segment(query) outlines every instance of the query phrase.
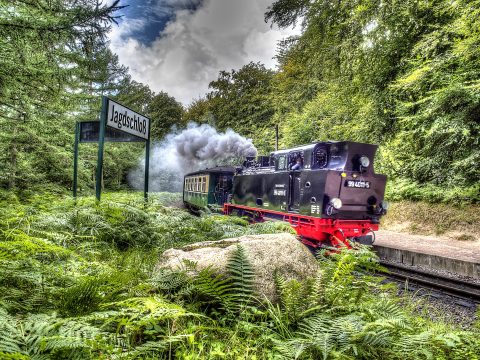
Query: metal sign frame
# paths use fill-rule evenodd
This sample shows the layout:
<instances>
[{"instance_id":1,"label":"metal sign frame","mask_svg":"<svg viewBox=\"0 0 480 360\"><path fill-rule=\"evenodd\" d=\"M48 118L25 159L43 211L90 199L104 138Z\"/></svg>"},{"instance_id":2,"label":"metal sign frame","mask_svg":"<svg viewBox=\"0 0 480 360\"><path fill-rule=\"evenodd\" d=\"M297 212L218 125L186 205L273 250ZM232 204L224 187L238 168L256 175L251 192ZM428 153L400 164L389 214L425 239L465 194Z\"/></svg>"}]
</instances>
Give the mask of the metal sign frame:
<instances>
[{"instance_id":1,"label":"metal sign frame","mask_svg":"<svg viewBox=\"0 0 480 360\"><path fill-rule=\"evenodd\" d=\"M149 180L149 168L150 146L150 141L151 119L148 118L132 110L127 107L112 100L105 96L102 96L102 107L100 119L100 123L98 143L98 150L95 189L97 201L100 201L101 197L102 184L101 184L103 168L104 145L105 141L105 134L107 123L107 118L109 103L109 101L114 102L131 111L137 115L148 119L148 138L146 139L140 138L140 141L145 141L146 145L145 152L145 169L144 192L144 197L145 201L148 201ZM74 157L73 191L73 197L77 198L78 176L78 159L81 125L78 121L75 128ZM124 131L127 134L132 135L131 133ZM121 129L117 129L117 131L123 131ZM131 142L127 140L124 142Z\"/></svg>"}]
</instances>

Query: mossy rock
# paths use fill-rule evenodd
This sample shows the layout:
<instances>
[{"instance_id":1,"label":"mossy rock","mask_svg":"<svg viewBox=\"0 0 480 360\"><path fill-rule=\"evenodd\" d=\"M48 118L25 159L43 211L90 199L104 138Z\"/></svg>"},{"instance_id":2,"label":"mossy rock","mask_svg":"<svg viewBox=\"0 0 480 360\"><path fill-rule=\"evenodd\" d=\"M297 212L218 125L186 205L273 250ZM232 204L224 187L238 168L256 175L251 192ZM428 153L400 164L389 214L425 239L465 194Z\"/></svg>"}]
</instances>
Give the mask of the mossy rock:
<instances>
[{"instance_id":1,"label":"mossy rock","mask_svg":"<svg viewBox=\"0 0 480 360\"><path fill-rule=\"evenodd\" d=\"M196 262L198 270L211 266L220 273L225 273L228 260L239 243L244 248L255 273L255 290L260 299L267 298L274 303L277 299L274 281L274 273L277 272L287 280L292 279L301 280L316 275L318 268L318 264L313 254L293 234L281 233L277 234L249 235L234 238L190 244L180 249L168 249L163 254L156 268L168 268L176 270L185 268L185 260Z\"/></svg>"}]
</instances>

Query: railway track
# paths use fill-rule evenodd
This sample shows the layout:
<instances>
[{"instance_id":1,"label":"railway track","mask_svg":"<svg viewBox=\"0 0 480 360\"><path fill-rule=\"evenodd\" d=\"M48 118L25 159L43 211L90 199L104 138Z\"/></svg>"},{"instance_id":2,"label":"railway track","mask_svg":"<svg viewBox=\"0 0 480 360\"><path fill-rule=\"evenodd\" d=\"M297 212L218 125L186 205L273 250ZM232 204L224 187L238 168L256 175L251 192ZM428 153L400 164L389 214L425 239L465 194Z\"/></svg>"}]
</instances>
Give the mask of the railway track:
<instances>
[{"instance_id":1,"label":"railway track","mask_svg":"<svg viewBox=\"0 0 480 360\"><path fill-rule=\"evenodd\" d=\"M406 283L410 291L422 288L439 292L443 295L448 295L467 300L468 304L473 303L477 305L480 304L480 285L462 280L444 276L439 274L434 274L399 264L394 264L381 261L381 265L389 271L381 275L384 275L388 278Z\"/></svg>"}]
</instances>

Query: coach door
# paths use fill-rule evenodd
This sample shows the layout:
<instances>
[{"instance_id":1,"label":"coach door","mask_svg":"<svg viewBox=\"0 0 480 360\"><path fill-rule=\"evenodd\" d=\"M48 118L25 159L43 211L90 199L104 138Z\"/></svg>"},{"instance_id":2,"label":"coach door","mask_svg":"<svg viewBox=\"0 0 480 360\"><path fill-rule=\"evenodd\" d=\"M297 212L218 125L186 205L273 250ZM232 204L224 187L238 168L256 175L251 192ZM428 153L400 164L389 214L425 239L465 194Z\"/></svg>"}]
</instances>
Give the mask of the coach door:
<instances>
[{"instance_id":1,"label":"coach door","mask_svg":"<svg viewBox=\"0 0 480 360\"><path fill-rule=\"evenodd\" d=\"M299 212L300 207L301 193L301 187L300 185L301 181L301 177L300 179L301 173L299 172L292 172L290 175L290 203L289 210L292 212Z\"/></svg>"}]
</instances>

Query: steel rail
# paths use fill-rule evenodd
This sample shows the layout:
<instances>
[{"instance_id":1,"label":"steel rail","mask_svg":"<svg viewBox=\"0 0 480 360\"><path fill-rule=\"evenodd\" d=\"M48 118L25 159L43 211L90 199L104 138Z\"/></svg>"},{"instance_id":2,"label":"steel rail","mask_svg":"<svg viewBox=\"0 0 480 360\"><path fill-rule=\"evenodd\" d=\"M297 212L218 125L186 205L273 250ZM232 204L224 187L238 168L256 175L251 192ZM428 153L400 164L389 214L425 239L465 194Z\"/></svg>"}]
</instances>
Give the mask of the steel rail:
<instances>
[{"instance_id":1,"label":"steel rail","mask_svg":"<svg viewBox=\"0 0 480 360\"><path fill-rule=\"evenodd\" d=\"M383 274L388 276L407 281L433 289L438 289L451 295L458 296L472 300L477 303L480 303L480 285L472 283L459 279L452 278L438 274L434 274L417 269L411 268L407 266L394 264L381 261L381 265L389 271ZM403 273L396 271L391 271L393 270L399 270L405 272Z\"/></svg>"}]
</instances>

